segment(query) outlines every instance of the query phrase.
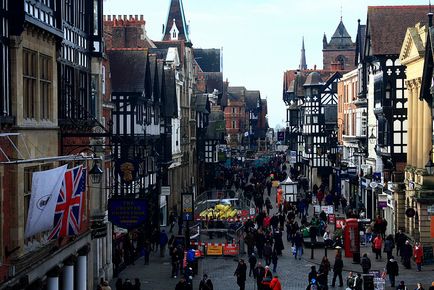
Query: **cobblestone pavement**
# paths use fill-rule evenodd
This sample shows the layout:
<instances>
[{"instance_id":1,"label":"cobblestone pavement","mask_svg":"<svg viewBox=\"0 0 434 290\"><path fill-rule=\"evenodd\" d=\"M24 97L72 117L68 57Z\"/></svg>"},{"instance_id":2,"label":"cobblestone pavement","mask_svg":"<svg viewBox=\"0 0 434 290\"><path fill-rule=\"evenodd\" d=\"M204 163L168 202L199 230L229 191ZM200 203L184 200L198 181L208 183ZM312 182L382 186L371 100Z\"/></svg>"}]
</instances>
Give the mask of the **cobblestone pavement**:
<instances>
[{"instance_id":1,"label":"cobblestone pavement","mask_svg":"<svg viewBox=\"0 0 434 290\"><path fill-rule=\"evenodd\" d=\"M171 265L169 255L161 259L157 253L152 253L149 266L145 266L142 258L136 261L135 265L131 265L119 274L119 278L128 278L132 280L139 277L143 290L173 290L179 279L170 278ZM279 257L277 272L282 283L282 289L289 290L302 290L306 289L307 283L307 276L311 266L319 264L324 254L324 249L315 249L314 254L314 259L310 260L310 249L307 248L301 260L295 260L290 253L290 245L284 241L285 249L282 257ZM199 273L194 278L193 285L193 289L197 290L202 274L207 273L213 282L215 290L237 290L236 277L233 275L237 264L236 258L222 257L207 257L200 260L199 265ZM434 266L424 267L422 272L416 272L415 267L410 270L404 269L400 264L400 274L396 280L399 281L403 280L406 282L408 289L414 289L417 282L422 282L426 290L434 279ZM370 252L370 248L362 246L361 251L363 254L365 248L371 259L373 270L383 270L385 266L386 260L384 256L382 261L376 261ZM352 264L352 258L344 258L344 284L348 271L361 272L361 267L357 264ZM256 284L253 278L247 277L246 290L256 290ZM328 254L331 264L333 265L335 252L329 249ZM275 199L275 189L273 189L271 199L273 202ZM330 286L333 273L329 273L329 284ZM328 287L331 289L346 289L343 287ZM113 290L116 279L111 282ZM390 287L386 287L386 290L393 289ZM240 256L246 260L247 256ZM386 280L386 285L390 285Z\"/></svg>"}]
</instances>

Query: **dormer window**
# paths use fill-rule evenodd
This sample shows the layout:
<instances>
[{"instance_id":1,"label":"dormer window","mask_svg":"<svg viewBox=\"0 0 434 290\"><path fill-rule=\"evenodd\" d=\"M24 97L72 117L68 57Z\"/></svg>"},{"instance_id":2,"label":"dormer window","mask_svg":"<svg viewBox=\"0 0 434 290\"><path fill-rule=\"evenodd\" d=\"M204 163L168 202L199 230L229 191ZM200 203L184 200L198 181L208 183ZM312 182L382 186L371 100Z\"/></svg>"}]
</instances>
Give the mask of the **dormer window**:
<instances>
[{"instance_id":1,"label":"dormer window","mask_svg":"<svg viewBox=\"0 0 434 290\"><path fill-rule=\"evenodd\" d=\"M170 29L171 40L178 40L179 31L176 25L176 19L173 19L173 24L171 30Z\"/></svg>"}]
</instances>

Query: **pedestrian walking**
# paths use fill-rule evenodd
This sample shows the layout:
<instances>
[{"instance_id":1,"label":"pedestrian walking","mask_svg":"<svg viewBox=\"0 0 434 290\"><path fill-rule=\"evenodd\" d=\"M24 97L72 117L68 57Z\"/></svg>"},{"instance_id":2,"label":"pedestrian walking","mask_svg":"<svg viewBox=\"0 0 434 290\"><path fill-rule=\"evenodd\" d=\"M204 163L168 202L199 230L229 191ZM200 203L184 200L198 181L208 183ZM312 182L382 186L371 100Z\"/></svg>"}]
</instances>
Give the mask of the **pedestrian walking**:
<instances>
[{"instance_id":1,"label":"pedestrian walking","mask_svg":"<svg viewBox=\"0 0 434 290\"><path fill-rule=\"evenodd\" d=\"M399 274L399 267L397 262L392 255L391 259L389 259L386 265L386 273L388 274L391 287L395 287L395 279Z\"/></svg>"},{"instance_id":2,"label":"pedestrian walking","mask_svg":"<svg viewBox=\"0 0 434 290\"><path fill-rule=\"evenodd\" d=\"M318 274L316 270L316 267L315 266L311 266L311 270L308 275L308 283L311 283L312 279L316 279L314 280L317 281L317 278Z\"/></svg>"},{"instance_id":3,"label":"pedestrian walking","mask_svg":"<svg viewBox=\"0 0 434 290\"><path fill-rule=\"evenodd\" d=\"M425 289L422 285L421 283L417 283L417 287L413 290L425 290Z\"/></svg>"},{"instance_id":4,"label":"pedestrian walking","mask_svg":"<svg viewBox=\"0 0 434 290\"><path fill-rule=\"evenodd\" d=\"M364 274L368 274L371 267L371 262L368 256L367 257L367 253L364 253L362 258L361 261L361 265L363 273Z\"/></svg>"},{"instance_id":5,"label":"pedestrian walking","mask_svg":"<svg viewBox=\"0 0 434 290\"><path fill-rule=\"evenodd\" d=\"M176 214L173 212L171 212L168 219L170 226L169 233L172 233L174 225L176 224Z\"/></svg>"},{"instance_id":6,"label":"pedestrian walking","mask_svg":"<svg viewBox=\"0 0 434 290\"><path fill-rule=\"evenodd\" d=\"M402 246L401 254L403 262L403 266L404 265L406 269L411 269L411 260L410 260L413 253L413 250L409 242L409 240L406 240L406 241L403 247Z\"/></svg>"},{"instance_id":7,"label":"pedestrian walking","mask_svg":"<svg viewBox=\"0 0 434 290\"><path fill-rule=\"evenodd\" d=\"M249 256L249 260L248 260L250 268L249 266L249 277L251 277L253 273L254 276L254 270L256 266L257 260L257 259L254 253L253 253Z\"/></svg>"},{"instance_id":8,"label":"pedestrian walking","mask_svg":"<svg viewBox=\"0 0 434 290\"><path fill-rule=\"evenodd\" d=\"M190 290L191 288L189 284L188 286L188 284L184 277L181 277L180 281L176 284L175 289L176 290Z\"/></svg>"},{"instance_id":9,"label":"pedestrian walking","mask_svg":"<svg viewBox=\"0 0 434 290\"><path fill-rule=\"evenodd\" d=\"M276 251L273 251L271 259L272 260L273 268L273 272L274 274L277 270L278 256L278 255Z\"/></svg>"},{"instance_id":10,"label":"pedestrian walking","mask_svg":"<svg viewBox=\"0 0 434 290\"><path fill-rule=\"evenodd\" d=\"M397 257L402 255L401 251L403 246L405 245L406 237L403 233L401 229L400 228L396 234L395 234L396 252Z\"/></svg>"},{"instance_id":11,"label":"pedestrian walking","mask_svg":"<svg viewBox=\"0 0 434 290\"><path fill-rule=\"evenodd\" d=\"M171 258L171 267L172 265L171 276L173 278L177 278L177 277L179 273L179 262L180 258L178 255L178 250L177 248L173 248L171 254L170 252Z\"/></svg>"},{"instance_id":12,"label":"pedestrian walking","mask_svg":"<svg viewBox=\"0 0 434 290\"><path fill-rule=\"evenodd\" d=\"M109 282L107 281L103 281L102 284L101 289L104 290L111 290L113 289L109 286Z\"/></svg>"},{"instance_id":13,"label":"pedestrian walking","mask_svg":"<svg viewBox=\"0 0 434 290\"><path fill-rule=\"evenodd\" d=\"M355 278L353 274L353 272L349 272L348 276L346 280L346 287L350 289L354 289L354 278Z\"/></svg>"},{"instance_id":14,"label":"pedestrian walking","mask_svg":"<svg viewBox=\"0 0 434 290\"><path fill-rule=\"evenodd\" d=\"M427 290L434 290L434 281L433 281L429 289Z\"/></svg>"},{"instance_id":15,"label":"pedestrian walking","mask_svg":"<svg viewBox=\"0 0 434 290\"><path fill-rule=\"evenodd\" d=\"M237 283L240 288L238 289L242 290L245 290L245 285L247 268L246 264L245 264L243 259L240 259L236 269L233 275L237 277Z\"/></svg>"},{"instance_id":16,"label":"pedestrian walking","mask_svg":"<svg viewBox=\"0 0 434 290\"><path fill-rule=\"evenodd\" d=\"M390 260L392 256L392 252L395 246L393 237L392 235L388 235L385 240L384 243L384 251L387 255L387 261L389 261Z\"/></svg>"},{"instance_id":17,"label":"pedestrian walking","mask_svg":"<svg viewBox=\"0 0 434 290\"><path fill-rule=\"evenodd\" d=\"M342 258L340 254L337 254L335 258L335 261L333 267L333 274L332 287L335 287L336 279L338 276L339 278L339 287L343 287L343 281L342 274L343 266L344 266Z\"/></svg>"},{"instance_id":18,"label":"pedestrian walking","mask_svg":"<svg viewBox=\"0 0 434 290\"><path fill-rule=\"evenodd\" d=\"M258 262L258 263L254 271L254 276L256 279L257 285L257 289L259 290L261 289L262 281L264 277L265 273L265 268L263 267L261 262Z\"/></svg>"},{"instance_id":19,"label":"pedestrian walking","mask_svg":"<svg viewBox=\"0 0 434 290\"><path fill-rule=\"evenodd\" d=\"M124 290L134 290L133 287L133 286L130 279L127 278L124 282L122 288Z\"/></svg>"},{"instance_id":20,"label":"pedestrian walking","mask_svg":"<svg viewBox=\"0 0 434 290\"><path fill-rule=\"evenodd\" d=\"M164 257L165 253L165 251L168 241L168 237L164 229L160 232L159 239L160 253L160 257Z\"/></svg>"},{"instance_id":21,"label":"pedestrian walking","mask_svg":"<svg viewBox=\"0 0 434 290\"><path fill-rule=\"evenodd\" d=\"M213 290L213 286L212 281L208 278L207 274L204 274L202 279L199 285L199 290Z\"/></svg>"},{"instance_id":22,"label":"pedestrian walking","mask_svg":"<svg viewBox=\"0 0 434 290\"><path fill-rule=\"evenodd\" d=\"M263 278L261 284L261 289L264 290L269 290L270 288L270 284L273 276L269 267L270 266L265 266L265 269Z\"/></svg>"},{"instance_id":23,"label":"pedestrian walking","mask_svg":"<svg viewBox=\"0 0 434 290\"><path fill-rule=\"evenodd\" d=\"M372 246L374 251L376 255L376 260L379 259L381 259L381 255L383 240L380 233L374 238L373 242L373 246Z\"/></svg>"},{"instance_id":24,"label":"pedestrian walking","mask_svg":"<svg viewBox=\"0 0 434 290\"><path fill-rule=\"evenodd\" d=\"M116 289L117 290L123 290L123 283L122 278L118 278L115 285Z\"/></svg>"},{"instance_id":25,"label":"pedestrian walking","mask_svg":"<svg viewBox=\"0 0 434 290\"><path fill-rule=\"evenodd\" d=\"M271 263L272 249L271 245L267 242L264 247L263 250L263 257L264 255L266 265L269 266Z\"/></svg>"},{"instance_id":26,"label":"pedestrian walking","mask_svg":"<svg viewBox=\"0 0 434 290\"><path fill-rule=\"evenodd\" d=\"M301 231L297 231L293 239L295 249L295 253L294 256L296 260L298 255L299 260L301 260L301 257L303 253L303 238L300 232Z\"/></svg>"},{"instance_id":27,"label":"pedestrian walking","mask_svg":"<svg viewBox=\"0 0 434 290\"><path fill-rule=\"evenodd\" d=\"M139 278L135 278L133 286L133 288L131 289L136 290L141 290L141 285L140 280Z\"/></svg>"},{"instance_id":28,"label":"pedestrian walking","mask_svg":"<svg viewBox=\"0 0 434 290\"><path fill-rule=\"evenodd\" d=\"M321 289L327 290L328 288L328 278L325 270L323 266L321 264L320 266L317 275L317 281L320 288Z\"/></svg>"},{"instance_id":29,"label":"pedestrian walking","mask_svg":"<svg viewBox=\"0 0 434 290\"><path fill-rule=\"evenodd\" d=\"M416 242L414 248L413 253L417 267L417 271L420 273L423 260L423 249L419 242Z\"/></svg>"},{"instance_id":30,"label":"pedestrian walking","mask_svg":"<svg viewBox=\"0 0 434 290\"><path fill-rule=\"evenodd\" d=\"M357 273L357 276L355 276L354 281L354 288L352 289L357 290L362 290L363 286L363 280L360 273Z\"/></svg>"},{"instance_id":31,"label":"pedestrian walking","mask_svg":"<svg viewBox=\"0 0 434 290\"><path fill-rule=\"evenodd\" d=\"M329 273L331 269L331 265L327 257L328 256L324 256L321 262L320 266L322 266L323 270L323 271L327 276L328 274Z\"/></svg>"},{"instance_id":32,"label":"pedestrian walking","mask_svg":"<svg viewBox=\"0 0 434 290\"><path fill-rule=\"evenodd\" d=\"M400 290L408 290L408 288L406 286L404 281L400 281L400 282L397 288L395 289Z\"/></svg>"},{"instance_id":33,"label":"pedestrian walking","mask_svg":"<svg viewBox=\"0 0 434 290\"><path fill-rule=\"evenodd\" d=\"M270 284L270 289L273 290L282 290L282 287L277 275L275 275L271 281Z\"/></svg>"}]
</instances>

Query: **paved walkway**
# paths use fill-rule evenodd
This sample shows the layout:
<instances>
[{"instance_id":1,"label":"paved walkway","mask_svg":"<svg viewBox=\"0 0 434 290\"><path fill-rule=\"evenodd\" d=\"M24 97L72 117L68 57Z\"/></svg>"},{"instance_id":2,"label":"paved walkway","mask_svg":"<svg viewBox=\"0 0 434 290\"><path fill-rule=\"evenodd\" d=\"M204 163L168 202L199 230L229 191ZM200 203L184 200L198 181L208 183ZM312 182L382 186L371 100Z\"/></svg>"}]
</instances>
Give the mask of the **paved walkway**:
<instances>
[{"instance_id":1,"label":"paved walkway","mask_svg":"<svg viewBox=\"0 0 434 290\"><path fill-rule=\"evenodd\" d=\"M118 275L123 279L128 278L132 280L139 278L142 285L141 290L173 290L180 279L170 278L171 272L171 267L170 258L168 254L163 258L159 257L159 253L152 253L150 259L150 265L145 266L143 258L138 259L135 264L129 266ZM284 241L285 247L282 257L279 258L277 272L282 283L282 289L287 290L304 290L307 285L307 275L312 265L319 265L324 255L324 249L319 248L314 250L314 259L310 259L310 248L306 248L301 261L295 260L290 252L290 244ZM193 290L197 289L203 273L207 273L214 283L214 290L237 290L236 279L233 275L237 264L235 258L213 257L207 257L199 261L199 274L193 278ZM405 269L400 263L400 274L397 278L397 281L404 280L410 290L415 288L417 282L421 282L427 290L432 281L434 281L434 266L427 266L422 268L422 272L417 272L414 267L410 270ZM386 263L386 257L379 261L376 261L370 247L361 246L361 254L366 252L370 258L372 263L372 270L383 270ZM344 281L349 271L356 272L361 272L361 266L357 264L352 264L352 258L344 258ZM256 285L253 278L247 278L246 285L246 290L256 290ZM328 258L333 266L335 253L334 250L328 250ZM271 201L275 201L276 189L273 188L272 192ZM115 286L116 278L111 283L112 290L116 290ZM331 289L346 289L343 287L328 287ZM331 285L332 273L329 276L329 285ZM273 206L272 214L276 210L276 206ZM386 287L386 290L391 290L391 287ZM387 279L386 286L390 285ZM248 259L244 254L243 259ZM175 227L174 232L178 232Z\"/></svg>"}]
</instances>

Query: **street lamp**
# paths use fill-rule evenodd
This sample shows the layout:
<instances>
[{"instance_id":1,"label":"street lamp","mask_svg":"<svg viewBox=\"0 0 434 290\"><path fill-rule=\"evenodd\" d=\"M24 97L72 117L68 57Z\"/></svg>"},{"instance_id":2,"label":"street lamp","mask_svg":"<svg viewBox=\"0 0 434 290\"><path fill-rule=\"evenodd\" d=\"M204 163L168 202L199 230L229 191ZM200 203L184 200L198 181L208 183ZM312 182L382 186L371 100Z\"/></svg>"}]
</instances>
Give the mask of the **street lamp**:
<instances>
[{"instance_id":1,"label":"street lamp","mask_svg":"<svg viewBox=\"0 0 434 290\"><path fill-rule=\"evenodd\" d=\"M93 184L98 184L101 182L102 174L103 176L103 171L99 166L99 160L94 160L93 165L93 166L89 172L89 174L91 178Z\"/></svg>"}]
</instances>

